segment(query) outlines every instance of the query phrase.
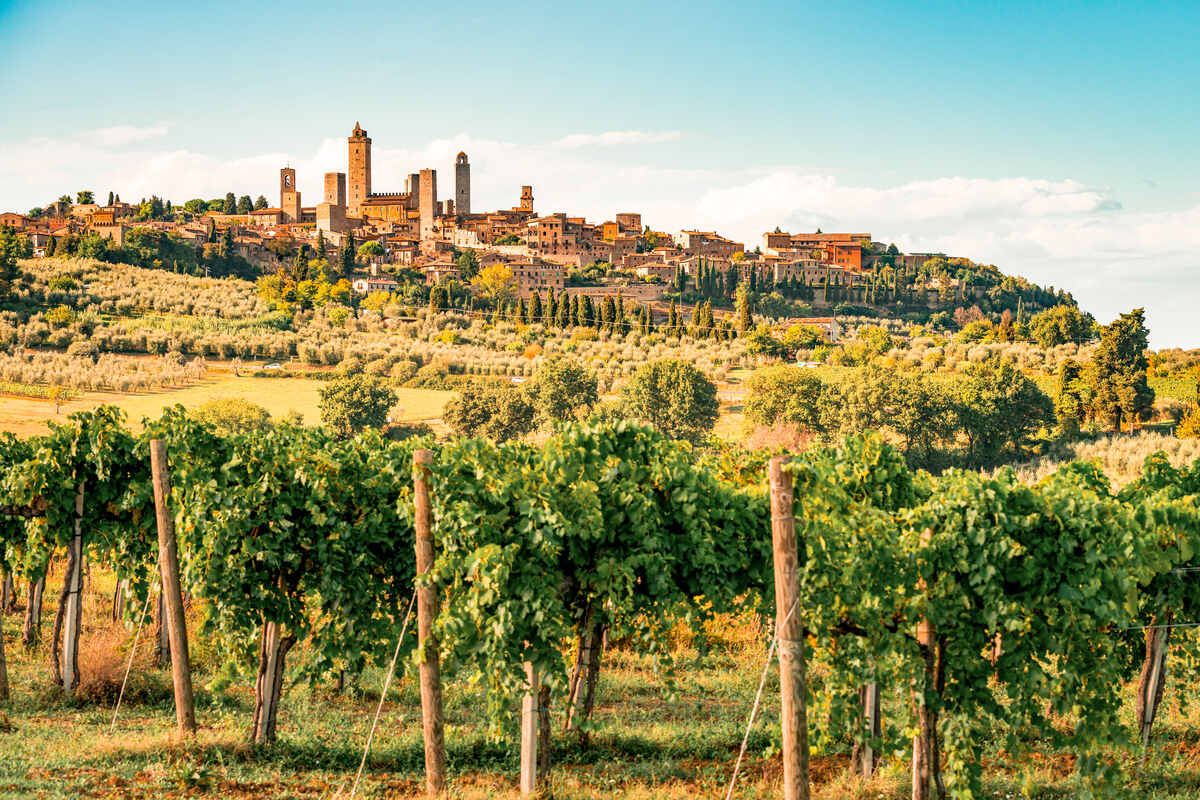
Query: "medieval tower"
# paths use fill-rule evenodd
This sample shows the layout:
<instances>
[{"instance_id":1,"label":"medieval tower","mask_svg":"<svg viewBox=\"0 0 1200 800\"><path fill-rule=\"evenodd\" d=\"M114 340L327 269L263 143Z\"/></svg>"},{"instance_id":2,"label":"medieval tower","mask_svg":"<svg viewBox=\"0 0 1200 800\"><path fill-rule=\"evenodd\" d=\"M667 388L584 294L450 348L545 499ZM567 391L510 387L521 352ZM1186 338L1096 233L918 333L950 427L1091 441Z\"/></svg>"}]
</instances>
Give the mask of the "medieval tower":
<instances>
[{"instance_id":1,"label":"medieval tower","mask_svg":"<svg viewBox=\"0 0 1200 800\"><path fill-rule=\"evenodd\" d=\"M432 169L422 169L419 174L419 199L420 239L427 239L432 237L434 221L437 214L437 200L436 171Z\"/></svg>"},{"instance_id":2,"label":"medieval tower","mask_svg":"<svg viewBox=\"0 0 1200 800\"><path fill-rule=\"evenodd\" d=\"M455 186L454 207L457 215L470 215L470 166L465 152L459 152L456 158L455 167Z\"/></svg>"},{"instance_id":3,"label":"medieval tower","mask_svg":"<svg viewBox=\"0 0 1200 800\"><path fill-rule=\"evenodd\" d=\"M300 193L296 187L296 172L294 168L286 167L280 170L280 206L284 219L289 222L300 222L301 214L301 206Z\"/></svg>"},{"instance_id":4,"label":"medieval tower","mask_svg":"<svg viewBox=\"0 0 1200 800\"><path fill-rule=\"evenodd\" d=\"M371 194L371 140L357 122L348 141L349 155L347 213L353 217L361 217L361 205Z\"/></svg>"},{"instance_id":5,"label":"medieval tower","mask_svg":"<svg viewBox=\"0 0 1200 800\"><path fill-rule=\"evenodd\" d=\"M521 187L521 192L519 210L532 213L534 199L532 190L532 186L525 185Z\"/></svg>"}]
</instances>

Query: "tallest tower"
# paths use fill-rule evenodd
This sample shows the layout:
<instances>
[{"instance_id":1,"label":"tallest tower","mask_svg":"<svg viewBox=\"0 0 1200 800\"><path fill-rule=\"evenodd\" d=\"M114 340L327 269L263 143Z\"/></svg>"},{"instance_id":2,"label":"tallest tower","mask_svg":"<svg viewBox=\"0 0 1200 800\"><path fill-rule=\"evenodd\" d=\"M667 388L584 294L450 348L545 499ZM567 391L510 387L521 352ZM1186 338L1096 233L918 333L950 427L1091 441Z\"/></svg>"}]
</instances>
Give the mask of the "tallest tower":
<instances>
[{"instance_id":1,"label":"tallest tower","mask_svg":"<svg viewBox=\"0 0 1200 800\"><path fill-rule=\"evenodd\" d=\"M361 205L369 196L371 192L371 140L357 122L348 141L348 170L347 215L354 217L361 217Z\"/></svg>"}]
</instances>

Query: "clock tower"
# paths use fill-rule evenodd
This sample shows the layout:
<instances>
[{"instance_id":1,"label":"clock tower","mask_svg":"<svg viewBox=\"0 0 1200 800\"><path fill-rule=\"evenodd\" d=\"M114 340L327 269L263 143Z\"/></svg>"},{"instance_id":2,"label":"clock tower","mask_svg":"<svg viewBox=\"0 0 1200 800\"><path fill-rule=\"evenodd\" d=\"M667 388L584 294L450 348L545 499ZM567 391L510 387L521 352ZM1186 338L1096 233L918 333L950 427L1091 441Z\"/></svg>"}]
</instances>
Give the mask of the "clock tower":
<instances>
[{"instance_id":1,"label":"clock tower","mask_svg":"<svg viewBox=\"0 0 1200 800\"><path fill-rule=\"evenodd\" d=\"M286 167L280 170L280 206L285 220L289 222L299 222L301 215L301 204L300 193L296 187L296 172L294 168Z\"/></svg>"}]
</instances>

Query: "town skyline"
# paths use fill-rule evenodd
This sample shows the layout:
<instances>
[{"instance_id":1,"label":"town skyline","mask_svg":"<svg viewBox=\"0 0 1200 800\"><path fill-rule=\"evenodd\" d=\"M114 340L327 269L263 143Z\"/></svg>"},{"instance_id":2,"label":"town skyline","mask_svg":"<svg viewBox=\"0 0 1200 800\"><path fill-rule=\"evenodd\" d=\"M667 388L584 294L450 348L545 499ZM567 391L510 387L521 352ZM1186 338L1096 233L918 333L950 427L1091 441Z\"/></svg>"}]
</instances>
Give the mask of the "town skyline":
<instances>
[{"instance_id":1,"label":"town skyline","mask_svg":"<svg viewBox=\"0 0 1200 800\"><path fill-rule=\"evenodd\" d=\"M462 4L459 13L422 9L400 20L376 8L370 33L329 37L327 12L305 6L303 23L217 4L180 40L175 9L146 10L135 33L85 6L52 7L0 2L0 95L26 111L0 119L0 208L21 212L81 187L134 200L153 193L178 201L232 191L270 195L280 163L294 163L302 193L316 196L323 172L344 168L344 127L358 117L375 137L379 184L400 187L407 172L426 164L445 170L460 149L471 154L478 208L507 208L520 185L534 184L541 208L603 220L622 210L638 210L655 228L710 228L751 245L763 230L868 230L908 251L950 251L1071 292L1101 320L1144 303L1154 346L1194 346L1192 308L1200 286L1200 165L1189 146L1200 134L1200 114L1182 99L1200 71L1196 53L1170 43L1192 27L1195 11L1165 7L1133 19L1105 3L1053 11L1020 6L967 10L935 5L860 4L842 9L756 4L740 14L712 8L683 17L667 8L611 9L615 18L639 20L621 27L622 56L600 71L568 59L570 41L544 36L552 22L536 9L502 15L484 5ZM33 31L53 29L56 49L109 40L124 49L104 65L106 89L62 105L23 79L51 57L50 42ZM352 65L356 47L369 46L377 69L406 76L396 86L358 79ZM237 64L238 81L211 81L188 74L206 53ZM287 52L322 54L297 87L274 64ZM501 69L505 44L521 34L542 42L517 70ZM1141 43L1175 52L1171 66L1133 57ZM867 19L852 60L835 42ZM539 76L547 99L526 103L530 76ZM900 49L868 46L874 35L910 45ZM787 42L804 41L806 59L788 58ZM243 39L277 43L273 48L238 48ZM465 45L452 60L443 58L452 40ZM718 46L721 58L702 59L706 46ZM144 69L157 59L177 67ZM600 24L578 10L576 22ZM956 70L931 69L954 61Z\"/></svg>"}]
</instances>

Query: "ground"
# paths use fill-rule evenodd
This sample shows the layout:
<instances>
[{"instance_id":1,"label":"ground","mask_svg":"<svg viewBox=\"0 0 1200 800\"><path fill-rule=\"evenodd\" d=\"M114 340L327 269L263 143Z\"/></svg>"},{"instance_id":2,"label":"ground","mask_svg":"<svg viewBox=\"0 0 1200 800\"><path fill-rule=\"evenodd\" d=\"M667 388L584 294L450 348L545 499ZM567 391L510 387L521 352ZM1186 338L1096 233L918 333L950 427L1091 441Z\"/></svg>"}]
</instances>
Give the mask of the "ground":
<instances>
[{"instance_id":1,"label":"ground","mask_svg":"<svg viewBox=\"0 0 1200 800\"><path fill-rule=\"evenodd\" d=\"M364 672L356 692L339 693L289 682L280 713L278 743L256 749L245 744L251 717L250 677L229 678L217 667L221 659L211 643L192 635L199 734L187 744L175 738L169 672L151 664L152 630L142 630L124 703L111 733L114 700L123 676L134 631L108 619L113 579L97 567L85 589L81 671L86 700L65 702L49 684L46 645L62 567L48 586L42 646L30 652L19 643L20 609L3 618L13 696L0 723L0 798L315 798L348 797L384 679L379 669ZM561 735L561 715L554 714L555 761L546 796L560 800L594 798L689 800L724 797L758 684L766 649L761 622L749 615L720 618L708 627L704 654L690 637L681 634L675 653L678 668L671 685L636 648L618 646L607 654L599 690L593 743L584 751ZM517 798L517 741L490 735L479 690L450 676L445 684L449 798ZM423 757L419 695L411 669L392 683L358 797L406 798L423 796ZM1180 694L1195 703L1195 685L1169 679L1154 749L1141 776L1124 780L1115 797L1178 800L1200 796L1200 731L1189 708L1180 708ZM988 745L985 798L1069 798L1083 796L1071 780L1071 755L1034 751L1016 759ZM761 800L780 797L778 686L772 667L733 798ZM869 784L849 774L847 753L813 753L812 770L815 800L906 798L910 781L906 758L892 758ZM1132 721L1133 685L1124 686L1126 720ZM302 645L288 659L294 665L306 657ZM1136 774L1136 758L1115 755Z\"/></svg>"},{"instance_id":2,"label":"ground","mask_svg":"<svg viewBox=\"0 0 1200 800\"><path fill-rule=\"evenodd\" d=\"M178 403L190 408L218 399L238 398L248 400L264 407L272 416L281 417L292 411L300 411L306 424L319 424L318 390L323 384L320 380L293 377L279 378L233 376L231 369L212 369L208 378L192 386L135 394L90 392L62 404L57 417L53 400L6 396L0 397L0 429L24 436L45 433L45 421L64 418L69 413L108 403L120 407L135 426L145 417L157 418L164 408ZM453 392L427 389L395 388L400 401L394 413L397 422L436 421Z\"/></svg>"}]
</instances>

